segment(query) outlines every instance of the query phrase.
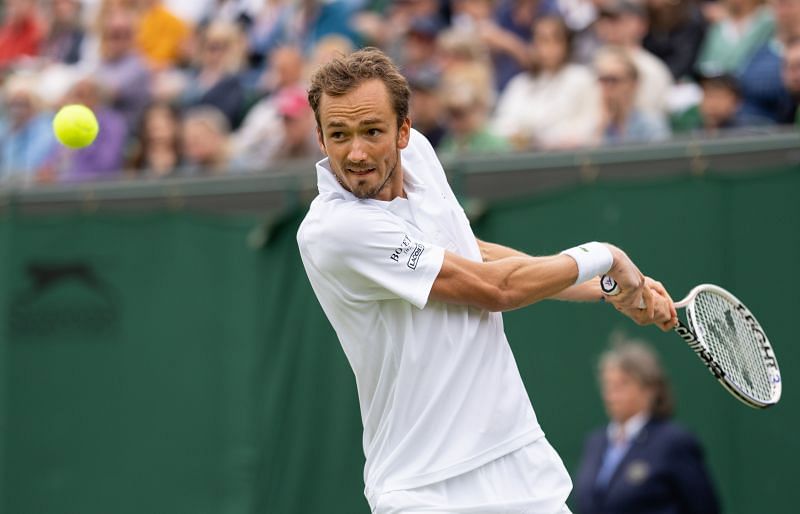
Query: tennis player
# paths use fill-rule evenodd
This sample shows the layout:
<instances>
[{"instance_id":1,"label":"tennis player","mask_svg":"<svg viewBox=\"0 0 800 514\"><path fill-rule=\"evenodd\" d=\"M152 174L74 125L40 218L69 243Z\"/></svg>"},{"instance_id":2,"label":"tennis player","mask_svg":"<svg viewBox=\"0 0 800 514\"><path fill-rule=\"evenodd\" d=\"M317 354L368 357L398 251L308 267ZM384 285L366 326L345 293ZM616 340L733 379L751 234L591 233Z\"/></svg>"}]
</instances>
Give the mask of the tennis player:
<instances>
[{"instance_id":1,"label":"tennis player","mask_svg":"<svg viewBox=\"0 0 800 514\"><path fill-rule=\"evenodd\" d=\"M656 323L666 330L678 319L669 296L659 283L645 277L621 249L598 242L585 243L553 256L531 257L505 247L477 240L446 179L442 166L429 142L412 128L408 116L409 86L394 64L377 49L364 49L320 67L312 79L308 98L317 119L319 147L327 157L317 164L319 192L297 234L302 260L315 294L337 334L356 377L363 427L365 495L374 513L568 514L565 502L573 484L560 458L548 443L534 413L504 333L501 311L519 308L547 298L594 302L601 298L598 275L608 272L625 292L608 300L639 324ZM643 298L647 308L639 309L639 299Z\"/></svg>"}]
</instances>

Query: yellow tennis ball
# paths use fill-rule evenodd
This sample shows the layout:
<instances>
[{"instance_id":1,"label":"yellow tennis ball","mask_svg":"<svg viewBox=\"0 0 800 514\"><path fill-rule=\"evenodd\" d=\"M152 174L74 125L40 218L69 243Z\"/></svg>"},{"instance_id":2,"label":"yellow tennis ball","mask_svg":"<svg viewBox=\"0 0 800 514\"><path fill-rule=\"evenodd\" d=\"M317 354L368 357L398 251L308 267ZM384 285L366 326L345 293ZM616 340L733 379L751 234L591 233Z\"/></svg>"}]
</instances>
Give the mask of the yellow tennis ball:
<instances>
[{"instance_id":1,"label":"yellow tennis ball","mask_svg":"<svg viewBox=\"0 0 800 514\"><path fill-rule=\"evenodd\" d=\"M82 148L91 144L95 139L99 130L99 124L92 110L83 105L77 104L71 104L61 108L54 118L52 123L54 133L57 139L64 145L71 148Z\"/></svg>"}]
</instances>

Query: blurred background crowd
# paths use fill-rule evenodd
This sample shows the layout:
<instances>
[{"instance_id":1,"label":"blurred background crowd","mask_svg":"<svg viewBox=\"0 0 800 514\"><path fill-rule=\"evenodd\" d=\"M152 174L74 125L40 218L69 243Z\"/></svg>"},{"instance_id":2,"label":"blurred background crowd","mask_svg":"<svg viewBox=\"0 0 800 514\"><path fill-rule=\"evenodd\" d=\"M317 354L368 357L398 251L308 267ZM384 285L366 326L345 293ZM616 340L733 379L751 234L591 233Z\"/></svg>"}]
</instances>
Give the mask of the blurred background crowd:
<instances>
[{"instance_id":1,"label":"blurred background crowd","mask_svg":"<svg viewBox=\"0 0 800 514\"><path fill-rule=\"evenodd\" d=\"M369 44L383 49L401 66L413 90L411 115L414 127L426 134L442 156L481 152L562 149L744 131L762 131L795 124L800 88L800 0L429 0L5 0L0 25L0 187L130 177L150 178L260 172L285 159L318 157L314 118L306 99L306 85L312 70L333 56ZM66 103L83 103L95 111L102 129L94 146L69 151L56 143L50 125L54 111Z\"/></svg>"}]
</instances>

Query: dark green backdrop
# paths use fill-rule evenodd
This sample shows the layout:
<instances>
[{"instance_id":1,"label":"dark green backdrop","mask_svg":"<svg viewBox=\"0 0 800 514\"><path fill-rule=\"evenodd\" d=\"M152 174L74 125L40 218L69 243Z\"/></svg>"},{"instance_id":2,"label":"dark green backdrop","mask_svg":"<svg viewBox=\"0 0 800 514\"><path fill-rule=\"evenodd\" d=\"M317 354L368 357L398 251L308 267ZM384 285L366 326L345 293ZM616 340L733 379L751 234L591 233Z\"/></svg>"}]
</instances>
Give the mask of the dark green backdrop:
<instances>
[{"instance_id":1,"label":"dark green backdrop","mask_svg":"<svg viewBox=\"0 0 800 514\"><path fill-rule=\"evenodd\" d=\"M295 244L296 217L279 227L267 247L253 249L245 242L259 220L183 213L25 217L6 214L0 220L0 427L0 512L12 514L124 514L367 513L362 494L361 426L351 372L305 278ZM595 185L494 206L473 226L478 236L541 255L591 239L614 241L625 248L646 272L663 280L676 298L700 281L722 284L746 301L770 333L785 379L782 404L768 411L753 411L727 396L678 337L630 324L607 306L548 302L506 315L508 335L542 425L571 470L575 469L585 433L604 420L595 384L594 361L613 330L648 338L658 347L672 376L679 401L678 419L701 435L728 514L797 512L796 466L800 445L794 431L800 421L794 378L800 376L800 352L794 336L798 304L800 248L800 173L784 170L727 178L688 179Z\"/></svg>"}]
</instances>

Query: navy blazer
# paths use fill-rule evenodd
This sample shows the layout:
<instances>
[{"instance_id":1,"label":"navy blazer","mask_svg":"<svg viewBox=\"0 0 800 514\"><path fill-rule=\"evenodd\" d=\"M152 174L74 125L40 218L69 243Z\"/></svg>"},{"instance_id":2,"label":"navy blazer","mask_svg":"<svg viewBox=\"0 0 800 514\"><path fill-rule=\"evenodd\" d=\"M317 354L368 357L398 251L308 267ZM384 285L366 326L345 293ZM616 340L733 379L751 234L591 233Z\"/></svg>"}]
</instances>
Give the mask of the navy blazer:
<instances>
[{"instance_id":1,"label":"navy blazer","mask_svg":"<svg viewBox=\"0 0 800 514\"><path fill-rule=\"evenodd\" d=\"M576 479L575 490L578 514L718 514L720 510L715 490L704 463L703 452L697 439L685 429L668 420L650 420L632 442L630 447L613 474L607 487L598 489L595 483L608 443L605 427L594 431L587 439Z\"/></svg>"}]
</instances>

